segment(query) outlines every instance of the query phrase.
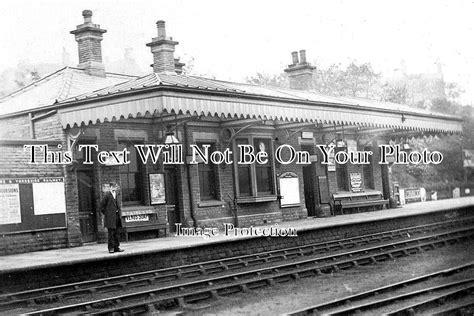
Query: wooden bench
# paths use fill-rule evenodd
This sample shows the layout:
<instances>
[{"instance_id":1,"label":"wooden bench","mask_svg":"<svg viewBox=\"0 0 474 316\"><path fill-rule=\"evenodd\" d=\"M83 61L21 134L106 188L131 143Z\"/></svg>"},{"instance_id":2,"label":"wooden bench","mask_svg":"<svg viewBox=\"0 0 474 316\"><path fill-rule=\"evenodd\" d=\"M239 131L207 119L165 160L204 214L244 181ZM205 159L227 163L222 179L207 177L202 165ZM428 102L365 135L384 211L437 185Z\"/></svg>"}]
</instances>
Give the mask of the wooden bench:
<instances>
[{"instance_id":1,"label":"wooden bench","mask_svg":"<svg viewBox=\"0 0 474 316\"><path fill-rule=\"evenodd\" d=\"M142 224L130 225L130 223L126 223L128 224L124 225L123 229L125 236L125 241L129 241L129 233L143 231L155 230L156 232L156 237L159 237L159 233L160 231L164 231L164 236L167 237L168 235L168 224L162 224L152 223L144 225Z\"/></svg>"},{"instance_id":2,"label":"wooden bench","mask_svg":"<svg viewBox=\"0 0 474 316\"><path fill-rule=\"evenodd\" d=\"M156 231L156 237L160 237L159 236L160 231L164 231L164 237L168 236L168 232L169 228L168 223L159 223L157 215L155 210L151 208L139 208L135 209L122 211L122 217L123 229L125 236L125 240L128 241L129 239L129 234L134 232L147 231L151 230Z\"/></svg>"},{"instance_id":3,"label":"wooden bench","mask_svg":"<svg viewBox=\"0 0 474 316\"><path fill-rule=\"evenodd\" d=\"M358 213L361 208L366 208L371 207L375 210L378 209L382 209L385 204L388 208L389 200L387 199L383 199L381 192L377 191L371 191L367 192L354 193L348 192L333 194L334 208L334 215L337 215L337 213L344 214L344 209L355 209Z\"/></svg>"}]
</instances>

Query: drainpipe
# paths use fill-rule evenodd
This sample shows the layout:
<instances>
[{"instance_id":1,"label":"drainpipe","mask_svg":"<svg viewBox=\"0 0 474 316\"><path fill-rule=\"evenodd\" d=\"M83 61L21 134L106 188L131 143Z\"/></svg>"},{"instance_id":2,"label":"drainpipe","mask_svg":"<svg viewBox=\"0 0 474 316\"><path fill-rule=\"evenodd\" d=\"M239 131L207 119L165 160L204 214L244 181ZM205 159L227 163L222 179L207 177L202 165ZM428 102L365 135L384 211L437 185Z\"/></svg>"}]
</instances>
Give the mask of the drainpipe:
<instances>
[{"instance_id":1,"label":"drainpipe","mask_svg":"<svg viewBox=\"0 0 474 316\"><path fill-rule=\"evenodd\" d=\"M193 221L193 226L197 228L197 223L194 210L194 201L192 192L191 175L190 166L187 162L185 166L186 168L187 180L188 186L188 190L190 207L190 211L191 217ZM187 123L184 123L183 127L184 133L184 137L183 144L185 148L185 155L187 158L189 154L188 133Z\"/></svg>"}]
</instances>

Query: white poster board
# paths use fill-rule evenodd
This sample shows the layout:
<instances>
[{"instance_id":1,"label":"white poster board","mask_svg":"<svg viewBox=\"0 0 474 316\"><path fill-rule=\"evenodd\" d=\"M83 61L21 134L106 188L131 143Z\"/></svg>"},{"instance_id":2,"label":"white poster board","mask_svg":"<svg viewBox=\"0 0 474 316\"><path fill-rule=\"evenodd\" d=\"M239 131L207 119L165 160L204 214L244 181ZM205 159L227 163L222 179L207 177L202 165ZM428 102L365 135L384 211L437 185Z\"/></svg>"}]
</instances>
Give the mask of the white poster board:
<instances>
[{"instance_id":1,"label":"white poster board","mask_svg":"<svg viewBox=\"0 0 474 316\"><path fill-rule=\"evenodd\" d=\"M453 194L453 198L460 198L460 188L456 188L452 190Z\"/></svg>"},{"instance_id":2,"label":"white poster board","mask_svg":"<svg viewBox=\"0 0 474 316\"><path fill-rule=\"evenodd\" d=\"M426 190L424 188L420 188L420 192L421 202L426 202Z\"/></svg>"},{"instance_id":3,"label":"white poster board","mask_svg":"<svg viewBox=\"0 0 474 316\"><path fill-rule=\"evenodd\" d=\"M399 192L400 201L400 205L404 205L406 204L405 195L405 191L404 189L400 189Z\"/></svg>"},{"instance_id":4,"label":"white poster board","mask_svg":"<svg viewBox=\"0 0 474 316\"><path fill-rule=\"evenodd\" d=\"M21 223L20 195L19 188L19 184L0 184L0 225L9 224L14 224Z\"/></svg>"},{"instance_id":5,"label":"white poster board","mask_svg":"<svg viewBox=\"0 0 474 316\"><path fill-rule=\"evenodd\" d=\"M37 215L53 214L62 213L66 213L66 207L64 186L64 182L49 182L33 183L34 214Z\"/></svg>"},{"instance_id":6,"label":"white poster board","mask_svg":"<svg viewBox=\"0 0 474 316\"><path fill-rule=\"evenodd\" d=\"M280 207L288 207L300 204L299 180L296 174L287 172L281 175L279 178L280 196L281 196L280 201Z\"/></svg>"}]
</instances>

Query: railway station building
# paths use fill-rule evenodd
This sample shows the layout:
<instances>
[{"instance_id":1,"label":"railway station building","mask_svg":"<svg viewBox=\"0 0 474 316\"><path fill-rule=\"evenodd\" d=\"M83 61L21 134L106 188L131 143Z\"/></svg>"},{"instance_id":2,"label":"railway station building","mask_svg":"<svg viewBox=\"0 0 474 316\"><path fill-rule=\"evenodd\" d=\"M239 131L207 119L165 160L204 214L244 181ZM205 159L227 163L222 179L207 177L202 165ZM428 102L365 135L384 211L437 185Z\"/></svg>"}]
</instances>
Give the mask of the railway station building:
<instances>
[{"instance_id":1,"label":"railway station building","mask_svg":"<svg viewBox=\"0 0 474 316\"><path fill-rule=\"evenodd\" d=\"M313 91L311 80L314 68L306 59L306 51L292 52L291 63L286 69L291 89L275 88L183 75L181 62L173 55L178 42L167 35L164 21L157 21L157 34L149 43L154 71L140 77L108 73L102 60L101 43L107 30L92 22L92 11L84 10L84 22L71 31L78 43L79 65L61 69L5 97L0 102L0 255L56 248L79 246L88 242L105 242L106 236L98 209L99 202L109 182L117 182L121 189L123 219L127 239L172 233L179 222L184 227L220 227L225 223L246 227L314 217L334 216L342 212L363 211L389 207L392 190L387 164L379 164L379 144L400 143L402 139L445 133L459 133L462 129L460 118L386 102L356 98L326 96ZM366 164L335 164L331 154L327 164L323 164L324 154L318 145L333 146L335 152L373 151ZM266 152L269 158L263 163L239 164L239 148L249 148L242 145L252 145L255 153ZM193 158L196 148L207 152L233 152L232 163L205 163L203 157ZM157 161L142 163L137 146L169 145ZM166 163L165 154L182 158L180 162ZM129 150L129 163L119 162L123 150ZM117 153L108 158L100 151ZM300 165L293 156L303 158Z\"/></svg>"}]
</instances>

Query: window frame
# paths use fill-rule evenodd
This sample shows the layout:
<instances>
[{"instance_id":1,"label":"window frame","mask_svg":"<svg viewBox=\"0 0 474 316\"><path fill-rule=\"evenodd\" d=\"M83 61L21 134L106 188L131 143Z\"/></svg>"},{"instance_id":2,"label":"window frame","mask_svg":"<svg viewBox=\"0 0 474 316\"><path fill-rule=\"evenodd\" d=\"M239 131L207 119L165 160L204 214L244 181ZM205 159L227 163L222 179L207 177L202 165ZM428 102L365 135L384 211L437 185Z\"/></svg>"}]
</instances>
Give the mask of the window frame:
<instances>
[{"instance_id":1,"label":"window frame","mask_svg":"<svg viewBox=\"0 0 474 316\"><path fill-rule=\"evenodd\" d=\"M118 166L118 173L120 181L120 186L122 199L122 203L124 207L131 206L145 206L147 202L146 199L146 185L145 181L146 177L146 165L143 164L137 155L136 159L137 167L137 172L128 172L124 173L119 169L123 166ZM130 174L132 173L139 174L140 185L139 200L127 201L124 200L123 188L122 179L122 174ZM132 152L132 150L136 152L134 145L139 144L145 144L145 141L143 139L117 138L117 150L124 150L120 148L120 144L126 144L128 149ZM130 166L128 163L127 167L128 169ZM127 146L130 145L130 147Z\"/></svg>"},{"instance_id":2,"label":"window frame","mask_svg":"<svg viewBox=\"0 0 474 316\"><path fill-rule=\"evenodd\" d=\"M241 203L254 202L260 202L273 201L277 199L276 173L274 155L274 141L272 136L267 134L255 134L251 135L240 135L233 140L234 164L234 183L237 201ZM239 165L241 169L243 167L237 163L239 158L238 153L237 140L244 139L250 145L254 147L254 153L257 153L259 149L255 147L255 141L259 139L269 140L270 148L265 150L267 152L271 171L271 177L270 184L272 193L259 193L258 190L257 180L256 163L251 164L244 168L249 168L250 172L250 195L241 195L240 191L239 176Z\"/></svg>"},{"instance_id":3,"label":"window frame","mask_svg":"<svg viewBox=\"0 0 474 316\"><path fill-rule=\"evenodd\" d=\"M201 185L201 169L205 164L202 162L198 162L197 167L197 176L200 189L199 192L199 199L201 202L205 202L220 201L220 185L218 165L214 164L209 160L207 166L213 173L213 177L216 184L215 187L215 192L214 196L207 197L203 198L202 194ZM217 150L218 145L216 141L212 140L213 141L207 140L196 140L195 143L197 145L202 149L202 145L210 145L209 150L211 152Z\"/></svg>"}]
</instances>

